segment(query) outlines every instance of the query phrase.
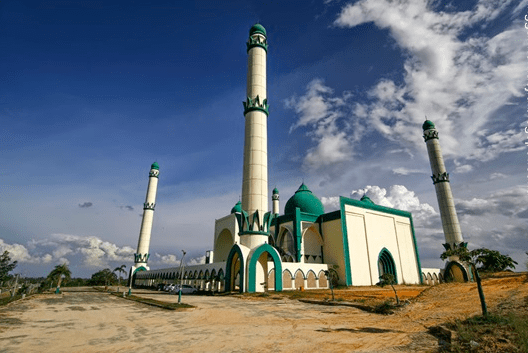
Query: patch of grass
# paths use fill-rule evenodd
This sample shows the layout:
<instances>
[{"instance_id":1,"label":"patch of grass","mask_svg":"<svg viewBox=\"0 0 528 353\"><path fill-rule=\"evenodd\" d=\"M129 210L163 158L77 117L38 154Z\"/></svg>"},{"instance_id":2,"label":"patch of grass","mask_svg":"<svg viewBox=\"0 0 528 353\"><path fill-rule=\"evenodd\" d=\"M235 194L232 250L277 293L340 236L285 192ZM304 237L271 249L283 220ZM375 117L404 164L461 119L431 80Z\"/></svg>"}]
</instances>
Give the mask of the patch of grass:
<instances>
[{"instance_id":1,"label":"patch of grass","mask_svg":"<svg viewBox=\"0 0 528 353\"><path fill-rule=\"evenodd\" d=\"M393 314L396 307L396 305L389 301L384 301L383 303L376 305L372 308L372 312L379 314L388 315Z\"/></svg>"},{"instance_id":2,"label":"patch of grass","mask_svg":"<svg viewBox=\"0 0 528 353\"><path fill-rule=\"evenodd\" d=\"M0 306L4 306L14 301L21 299L22 296L19 294L18 294L12 297L10 296L11 295L0 298Z\"/></svg>"},{"instance_id":3,"label":"patch of grass","mask_svg":"<svg viewBox=\"0 0 528 353\"><path fill-rule=\"evenodd\" d=\"M454 352L524 352L528 353L528 314L521 312L509 312L507 313L491 314L487 317L479 316L474 316L463 321L457 320L447 326L456 333L456 339L452 341L451 351Z\"/></svg>"},{"instance_id":4,"label":"patch of grass","mask_svg":"<svg viewBox=\"0 0 528 353\"><path fill-rule=\"evenodd\" d=\"M172 303L160 301L154 299L138 297L139 296L130 295L123 298L130 300L141 303L158 307L165 309L172 310L178 310L183 309L194 308L194 306L188 304L182 303ZM122 293L110 293L113 295L118 297L122 297Z\"/></svg>"}]
</instances>

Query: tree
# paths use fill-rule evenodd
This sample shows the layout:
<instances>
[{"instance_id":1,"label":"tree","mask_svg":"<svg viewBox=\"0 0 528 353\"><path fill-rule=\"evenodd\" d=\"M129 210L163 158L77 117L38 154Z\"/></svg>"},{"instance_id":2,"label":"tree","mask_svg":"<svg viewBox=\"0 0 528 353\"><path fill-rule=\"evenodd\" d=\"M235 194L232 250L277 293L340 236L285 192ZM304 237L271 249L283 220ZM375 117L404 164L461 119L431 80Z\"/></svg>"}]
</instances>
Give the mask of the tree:
<instances>
[{"instance_id":1,"label":"tree","mask_svg":"<svg viewBox=\"0 0 528 353\"><path fill-rule=\"evenodd\" d=\"M108 268L107 268L93 274L90 279L89 282L90 285L103 285L107 286L108 285L116 282L117 281L117 277L115 273L113 272Z\"/></svg>"},{"instance_id":2,"label":"tree","mask_svg":"<svg viewBox=\"0 0 528 353\"><path fill-rule=\"evenodd\" d=\"M486 249L487 248L481 248L470 251L471 258L474 258L476 265L481 264L478 270L484 272L498 272L503 271L509 268L514 269L518 263L511 258L507 255L502 255L499 251Z\"/></svg>"},{"instance_id":3,"label":"tree","mask_svg":"<svg viewBox=\"0 0 528 353\"><path fill-rule=\"evenodd\" d=\"M394 284L396 284L395 278L393 274L389 273L385 273L379 278L380 280L381 281L376 284L382 287L387 286L385 285L390 285L395 293L396 305L400 304L399 298L397 294L395 287L394 289Z\"/></svg>"},{"instance_id":4,"label":"tree","mask_svg":"<svg viewBox=\"0 0 528 353\"><path fill-rule=\"evenodd\" d=\"M0 254L0 283L1 283L7 280L11 277L9 274L16 266L17 265L17 261L15 261L11 262L11 258L9 254L9 251L5 250L1 256Z\"/></svg>"},{"instance_id":5,"label":"tree","mask_svg":"<svg viewBox=\"0 0 528 353\"><path fill-rule=\"evenodd\" d=\"M118 273L118 285L120 285L121 273L125 273L126 275L125 267L126 269L126 264L125 266L124 264L120 266L115 268L113 271Z\"/></svg>"},{"instance_id":6,"label":"tree","mask_svg":"<svg viewBox=\"0 0 528 353\"><path fill-rule=\"evenodd\" d=\"M464 246L463 246L448 250L441 254L440 259L444 260L452 256L458 256L459 260L466 263L470 265L473 270L475 277L477 285L482 312L484 317L487 317L487 308L483 291L481 283L481 279L478 271L476 267L477 256L481 253L475 250L481 250L478 249L470 251Z\"/></svg>"},{"instance_id":7,"label":"tree","mask_svg":"<svg viewBox=\"0 0 528 353\"><path fill-rule=\"evenodd\" d=\"M65 263L61 265L56 265L54 269L49 273L48 278L53 281L53 280L57 280L57 284L56 291L57 295L60 291L60 287L61 283L64 279L65 282L71 279L71 271L69 270L68 265Z\"/></svg>"}]
</instances>

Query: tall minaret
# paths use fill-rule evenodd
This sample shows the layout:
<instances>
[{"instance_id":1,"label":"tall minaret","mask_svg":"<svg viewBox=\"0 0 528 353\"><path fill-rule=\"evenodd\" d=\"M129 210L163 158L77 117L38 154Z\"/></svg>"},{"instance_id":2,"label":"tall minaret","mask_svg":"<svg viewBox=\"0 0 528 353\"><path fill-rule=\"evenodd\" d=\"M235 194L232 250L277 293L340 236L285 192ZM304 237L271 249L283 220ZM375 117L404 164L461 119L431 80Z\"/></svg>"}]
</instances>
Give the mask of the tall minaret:
<instances>
[{"instance_id":1,"label":"tall minaret","mask_svg":"<svg viewBox=\"0 0 528 353\"><path fill-rule=\"evenodd\" d=\"M248 64L246 101L244 102L245 130L243 175L242 194L242 209L251 215L258 210L261 224L263 216L268 210L268 185L267 152L267 125L268 109L266 83L266 60L268 47L265 28L259 24L255 24L250 30L247 44Z\"/></svg>"},{"instance_id":2,"label":"tall minaret","mask_svg":"<svg viewBox=\"0 0 528 353\"><path fill-rule=\"evenodd\" d=\"M463 241L461 230L456 212L449 181L449 175L446 170L441 152L438 135L435 125L431 121L427 120L423 123L424 139L427 146L432 173L432 178L435 188L441 216L443 229L446 243L444 246L447 250L466 245Z\"/></svg>"},{"instance_id":3,"label":"tall minaret","mask_svg":"<svg viewBox=\"0 0 528 353\"><path fill-rule=\"evenodd\" d=\"M155 161L151 166L149 174L149 182L143 210L144 210L138 244L137 251L134 255L135 259L135 263L131 273L132 275L135 270L141 267L148 269L147 263L149 258L149 249L153 220L156 199L159 171L159 166Z\"/></svg>"}]
</instances>

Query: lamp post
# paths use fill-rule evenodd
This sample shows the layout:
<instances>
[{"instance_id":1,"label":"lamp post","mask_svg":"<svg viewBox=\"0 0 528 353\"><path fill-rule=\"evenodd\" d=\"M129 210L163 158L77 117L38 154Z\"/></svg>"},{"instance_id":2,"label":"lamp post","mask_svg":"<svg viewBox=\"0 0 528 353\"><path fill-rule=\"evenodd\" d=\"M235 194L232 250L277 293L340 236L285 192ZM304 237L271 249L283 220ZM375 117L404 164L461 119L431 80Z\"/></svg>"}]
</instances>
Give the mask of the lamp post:
<instances>
[{"instance_id":1,"label":"lamp post","mask_svg":"<svg viewBox=\"0 0 528 353\"><path fill-rule=\"evenodd\" d=\"M184 263L183 261L186 254L186 253L183 249L182 252L183 254L182 259L180 265L180 281L178 297L178 304L182 303L181 302L182 289L183 281L183 277Z\"/></svg>"}]
</instances>

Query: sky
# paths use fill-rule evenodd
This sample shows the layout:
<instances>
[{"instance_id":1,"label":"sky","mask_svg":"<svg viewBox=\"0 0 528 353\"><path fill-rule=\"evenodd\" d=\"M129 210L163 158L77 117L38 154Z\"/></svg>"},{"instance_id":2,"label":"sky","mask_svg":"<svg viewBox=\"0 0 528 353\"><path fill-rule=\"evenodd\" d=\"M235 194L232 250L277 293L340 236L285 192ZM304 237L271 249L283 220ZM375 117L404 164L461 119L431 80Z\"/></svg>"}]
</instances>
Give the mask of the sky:
<instances>
[{"instance_id":1,"label":"sky","mask_svg":"<svg viewBox=\"0 0 528 353\"><path fill-rule=\"evenodd\" d=\"M266 28L269 42L267 80L270 111L268 124L269 189L279 188L282 208L303 181L322 200L327 212L338 208L338 196L358 199L365 194L378 204L412 212L422 267L444 267L440 258L445 240L421 126L427 116L437 126L463 235L470 249L485 247L510 255L519 263L516 270L524 270L528 248L528 119L528 34L525 28L528 0L425 1L421 0L297 1L0 1L0 251L8 250L21 276L46 276L56 264L68 263L74 277L89 277L100 269L132 265L140 228L150 166L156 160L161 167L150 249L150 268L177 266L185 249L185 264L203 263L205 251L213 248L214 221L228 214L241 195L244 121L242 102L245 98L247 61L246 44L249 28L258 21Z\"/></svg>"}]
</instances>

